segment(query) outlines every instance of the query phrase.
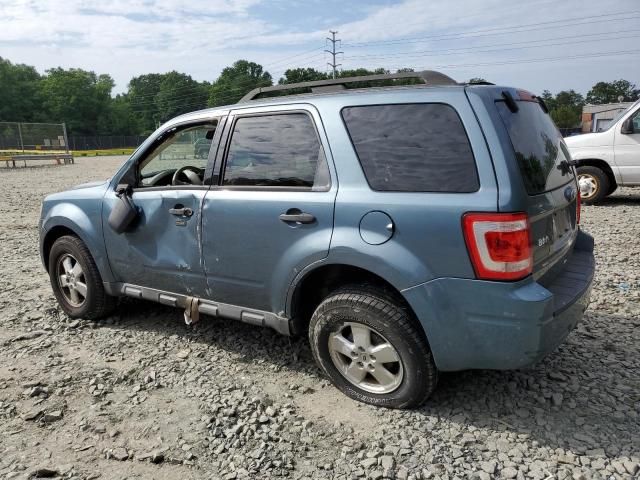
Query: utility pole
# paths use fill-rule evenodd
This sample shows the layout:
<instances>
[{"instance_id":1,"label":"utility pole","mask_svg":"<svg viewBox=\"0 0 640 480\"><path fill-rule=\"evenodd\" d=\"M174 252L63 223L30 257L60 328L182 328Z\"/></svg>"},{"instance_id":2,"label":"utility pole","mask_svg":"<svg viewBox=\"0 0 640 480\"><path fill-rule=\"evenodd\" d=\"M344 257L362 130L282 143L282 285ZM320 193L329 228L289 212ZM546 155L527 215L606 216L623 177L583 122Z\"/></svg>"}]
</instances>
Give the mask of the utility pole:
<instances>
[{"instance_id":1,"label":"utility pole","mask_svg":"<svg viewBox=\"0 0 640 480\"><path fill-rule=\"evenodd\" d=\"M334 38L338 32L329 30L333 37L326 37L326 39L332 42L332 49L324 51L332 55L332 62L328 62L328 65L332 67L332 76L334 80L336 77L337 67L341 65L341 64L336 63L336 56L345 52L341 52L343 51L337 52L336 49L336 43L342 40Z\"/></svg>"}]
</instances>

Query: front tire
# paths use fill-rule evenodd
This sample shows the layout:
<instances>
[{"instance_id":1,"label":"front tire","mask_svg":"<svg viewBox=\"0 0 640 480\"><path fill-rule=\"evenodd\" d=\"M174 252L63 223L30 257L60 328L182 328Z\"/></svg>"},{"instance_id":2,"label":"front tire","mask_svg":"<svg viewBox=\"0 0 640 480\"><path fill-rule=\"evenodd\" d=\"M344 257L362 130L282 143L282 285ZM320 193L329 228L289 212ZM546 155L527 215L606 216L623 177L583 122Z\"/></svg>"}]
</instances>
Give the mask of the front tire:
<instances>
[{"instance_id":1,"label":"front tire","mask_svg":"<svg viewBox=\"0 0 640 480\"><path fill-rule=\"evenodd\" d=\"M409 408L418 406L426 401L435 388L437 381L437 370L424 334L414 320L411 314L397 299L383 291L372 288L346 287L331 294L318 306L311 319L309 333L310 343L315 360L337 388L353 399L373 405L391 408Z\"/></svg>"},{"instance_id":2,"label":"front tire","mask_svg":"<svg viewBox=\"0 0 640 480\"><path fill-rule=\"evenodd\" d=\"M605 198L610 193L610 184L609 179L605 172L599 168L591 166L581 166L577 168L578 178L578 182L582 203L587 204L593 204L598 202Z\"/></svg>"},{"instance_id":3,"label":"front tire","mask_svg":"<svg viewBox=\"0 0 640 480\"><path fill-rule=\"evenodd\" d=\"M62 310L71 318L99 319L109 314L115 307L116 299L106 294L99 271L86 245L78 237L68 235L58 238L54 243L49 254L49 272L50 280L54 294Z\"/></svg>"}]
</instances>

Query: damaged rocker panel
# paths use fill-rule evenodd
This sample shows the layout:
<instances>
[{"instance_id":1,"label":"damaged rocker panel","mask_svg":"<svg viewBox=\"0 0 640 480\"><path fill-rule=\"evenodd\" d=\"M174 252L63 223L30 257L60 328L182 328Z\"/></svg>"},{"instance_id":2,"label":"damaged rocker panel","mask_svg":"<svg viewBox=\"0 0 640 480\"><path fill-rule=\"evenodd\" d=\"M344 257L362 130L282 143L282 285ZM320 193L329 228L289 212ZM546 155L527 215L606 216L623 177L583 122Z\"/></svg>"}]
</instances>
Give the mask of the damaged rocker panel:
<instances>
[{"instance_id":1,"label":"damaged rocker panel","mask_svg":"<svg viewBox=\"0 0 640 480\"><path fill-rule=\"evenodd\" d=\"M125 296L152 301L166 305L184 309L186 324L196 323L200 314L236 320L246 323L271 328L284 335L290 335L289 319L279 316L274 313L194 297L125 283L114 282L116 283L104 282L105 291L111 295Z\"/></svg>"}]
</instances>

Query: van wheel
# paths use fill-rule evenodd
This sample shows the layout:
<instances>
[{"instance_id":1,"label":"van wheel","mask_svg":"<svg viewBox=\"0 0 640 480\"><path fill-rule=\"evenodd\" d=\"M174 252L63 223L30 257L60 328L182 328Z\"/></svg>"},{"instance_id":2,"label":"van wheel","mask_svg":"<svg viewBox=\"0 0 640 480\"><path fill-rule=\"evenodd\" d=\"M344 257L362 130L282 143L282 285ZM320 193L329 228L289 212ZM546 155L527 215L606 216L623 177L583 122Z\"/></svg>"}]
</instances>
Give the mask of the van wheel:
<instances>
[{"instance_id":1,"label":"van wheel","mask_svg":"<svg viewBox=\"0 0 640 480\"><path fill-rule=\"evenodd\" d=\"M578 176L578 182L582 203L589 204L593 204L599 202L609 194L610 184L608 176L599 168L591 166L581 166L577 168Z\"/></svg>"},{"instance_id":2,"label":"van wheel","mask_svg":"<svg viewBox=\"0 0 640 480\"><path fill-rule=\"evenodd\" d=\"M430 349L422 331L406 308L397 300L383 291L374 288L346 287L336 291L322 301L311 318L309 332L310 343L315 360L337 388L351 398L373 405L392 408L409 408L419 406L428 398L435 388L437 381L437 371Z\"/></svg>"},{"instance_id":3,"label":"van wheel","mask_svg":"<svg viewBox=\"0 0 640 480\"><path fill-rule=\"evenodd\" d=\"M116 298L107 295L104 289L99 271L86 245L78 238L74 236L62 236L54 242L49 255L49 275L54 294L63 311L71 318L99 319L107 315L115 308Z\"/></svg>"}]
</instances>

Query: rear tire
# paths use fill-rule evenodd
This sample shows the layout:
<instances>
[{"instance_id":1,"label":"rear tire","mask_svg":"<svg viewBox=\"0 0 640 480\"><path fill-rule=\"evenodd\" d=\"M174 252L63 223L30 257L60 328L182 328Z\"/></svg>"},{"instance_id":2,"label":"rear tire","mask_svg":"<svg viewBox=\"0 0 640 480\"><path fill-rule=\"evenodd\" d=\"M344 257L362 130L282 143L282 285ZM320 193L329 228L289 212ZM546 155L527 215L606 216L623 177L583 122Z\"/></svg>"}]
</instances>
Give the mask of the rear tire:
<instances>
[{"instance_id":1,"label":"rear tire","mask_svg":"<svg viewBox=\"0 0 640 480\"><path fill-rule=\"evenodd\" d=\"M608 177L604 171L597 167L589 166L580 166L577 168L578 178L578 183L580 190L581 198L583 203L588 205L596 203L605 198L610 192L610 182Z\"/></svg>"},{"instance_id":2,"label":"rear tire","mask_svg":"<svg viewBox=\"0 0 640 480\"><path fill-rule=\"evenodd\" d=\"M331 294L320 303L310 321L309 336L312 352L317 363L338 389L353 399L377 406L392 408L406 408L417 407L426 401L436 387L438 373L426 338L410 312L393 296L384 291L370 287L344 287Z\"/></svg>"},{"instance_id":3,"label":"rear tire","mask_svg":"<svg viewBox=\"0 0 640 480\"><path fill-rule=\"evenodd\" d=\"M68 235L58 238L54 243L49 254L49 275L54 294L61 308L70 318L100 319L106 316L115 308L117 299L106 294L99 271L86 245L78 237Z\"/></svg>"}]
</instances>

